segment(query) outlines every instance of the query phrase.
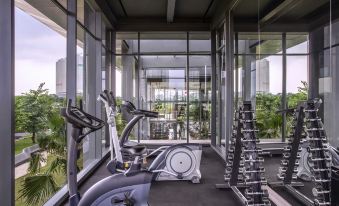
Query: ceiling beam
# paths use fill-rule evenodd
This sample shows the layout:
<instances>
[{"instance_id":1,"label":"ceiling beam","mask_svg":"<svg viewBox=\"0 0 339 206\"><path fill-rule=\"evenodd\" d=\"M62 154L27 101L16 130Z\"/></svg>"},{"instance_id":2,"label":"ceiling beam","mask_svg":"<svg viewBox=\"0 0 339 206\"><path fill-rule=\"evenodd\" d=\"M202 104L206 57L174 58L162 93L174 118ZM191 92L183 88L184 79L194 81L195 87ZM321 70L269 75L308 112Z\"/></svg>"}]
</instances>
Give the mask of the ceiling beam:
<instances>
[{"instance_id":1,"label":"ceiling beam","mask_svg":"<svg viewBox=\"0 0 339 206\"><path fill-rule=\"evenodd\" d=\"M176 0L167 0L167 21L168 23L172 23L174 19L175 7Z\"/></svg>"},{"instance_id":2,"label":"ceiling beam","mask_svg":"<svg viewBox=\"0 0 339 206\"><path fill-rule=\"evenodd\" d=\"M279 4L274 8L272 9L260 19L259 24L262 26L264 26L272 23L296 6L296 5L302 1L303 0L284 0L283 2Z\"/></svg>"}]
</instances>

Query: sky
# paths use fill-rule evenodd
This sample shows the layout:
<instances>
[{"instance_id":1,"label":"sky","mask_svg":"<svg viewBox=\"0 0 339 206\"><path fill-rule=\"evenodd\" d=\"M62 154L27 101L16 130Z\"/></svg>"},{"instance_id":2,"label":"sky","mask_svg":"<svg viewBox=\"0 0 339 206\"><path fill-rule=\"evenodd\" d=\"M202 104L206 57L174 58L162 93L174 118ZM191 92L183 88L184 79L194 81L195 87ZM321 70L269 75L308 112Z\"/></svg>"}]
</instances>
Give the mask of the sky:
<instances>
[{"instance_id":1,"label":"sky","mask_svg":"<svg viewBox=\"0 0 339 206\"><path fill-rule=\"evenodd\" d=\"M32 89L36 89L40 83L45 82L45 88L49 88L49 93L55 93L55 65L58 60L66 56L66 38L51 29L24 12L17 8L15 8L15 82L15 94L19 95Z\"/></svg>"}]
</instances>

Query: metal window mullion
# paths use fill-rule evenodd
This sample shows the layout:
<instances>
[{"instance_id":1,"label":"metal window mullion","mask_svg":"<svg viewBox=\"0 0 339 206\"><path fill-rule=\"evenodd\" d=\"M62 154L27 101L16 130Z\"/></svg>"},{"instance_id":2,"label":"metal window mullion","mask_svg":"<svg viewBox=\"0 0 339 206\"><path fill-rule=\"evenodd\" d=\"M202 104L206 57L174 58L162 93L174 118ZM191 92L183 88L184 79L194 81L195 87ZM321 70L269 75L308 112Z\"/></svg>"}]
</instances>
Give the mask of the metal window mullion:
<instances>
[{"instance_id":1,"label":"metal window mullion","mask_svg":"<svg viewBox=\"0 0 339 206\"><path fill-rule=\"evenodd\" d=\"M67 54L66 63L67 68L66 73L66 98L68 99L72 99L72 100L75 105L76 97L76 84L77 62L76 40L77 36L76 15L77 11L76 4L76 0L68 0L67 4L69 11L68 9L69 12L67 16L67 41L66 50Z\"/></svg>"},{"instance_id":2,"label":"metal window mullion","mask_svg":"<svg viewBox=\"0 0 339 206\"><path fill-rule=\"evenodd\" d=\"M187 104L186 107L187 111L186 112L186 134L187 138L186 139L187 143L189 143L189 32L187 32L186 35L186 44L187 42L186 55L186 88L187 93L186 104Z\"/></svg>"},{"instance_id":3,"label":"metal window mullion","mask_svg":"<svg viewBox=\"0 0 339 206\"><path fill-rule=\"evenodd\" d=\"M95 68L96 72L95 73L95 96L93 97L95 102L96 102L96 97L101 93L102 89L102 44L101 40L102 32L102 25L101 12L96 11L95 14L95 31L97 39L95 41ZM102 130L97 130L95 136L96 134L95 141L95 159L100 159L102 155ZM101 104L95 103L95 111L96 117L100 118L101 120L102 112L102 106Z\"/></svg>"},{"instance_id":4,"label":"metal window mullion","mask_svg":"<svg viewBox=\"0 0 339 206\"><path fill-rule=\"evenodd\" d=\"M211 127L211 144L214 146L216 146L216 31L212 29L211 34L211 79L211 123L210 121Z\"/></svg>"},{"instance_id":5,"label":"metal window mullion","mask_svg":"<svg viewBox=\"0 0 339 206\"><path fill-rule=\"evenodd\" d=\"M76 80L77 74L77 58L76 49L77 27L76 21L77 7L77 1L75 0L68 0L67 5L68 10L67 17L67 25L66 52L66 100L72 99L73 105L77 105L76 98L76 92L77 78ZM71 140L71 134L72 128L71 124L67 124L67 140ZM69 146L69 141L68 144Z\"/></svg>"},{"instance_id":6,"label":"metal window mullion","mask_svg":"<svg viewBox=\"0 0 339 206\"><path fill-rule=\"evenodd\" d=\"M239 68L238 70L239 64L238 57L236 56L234 56L234 51L231 57L235 59L234 64L235 62L234 70L235 68L235 93L236 91L235 98L235 108L238 108L239 96ZM234 50L235 50L237 54L238 52L238 33L235 33L235 46Z\"/></svg>"},{"instance_id":7,"label":"metal window mullion","mask_svg":"<svg viewBox=\"0 0 339 206\"><path fill-rule=\"evenodd\" d=\"M287 109L286 90L287 73L286 54L286 33L282 33L282 59L282 92L281 107L283 110ZM286 136L285 138L286 132L286 113L283 112L282 115L282 138L282 142L285 142Z\"/></svg>"},{"instance_id":8,"label":"metal window mullion","mask_svg":"<svg viewBox=\"0 0 339 206\"><path fill-rule=\"evenodd\" d=\"M0 165L1 169L0 176L0 195L1 205L6 206L14 205L15 201L15 187L14 183L15 179L14 152L14 138L15 128L14 105L14 68L14 61L15 57L14 50L15 47L14 42L15 37L14 36L14 1L8 0L0 0L0 23L1 27L0 32L0 73L1 71L0 80L0 92L1 96L0 101L0 121L1 119L0 130L1 137L0 140Z\"/></svg>"}]
</instances>

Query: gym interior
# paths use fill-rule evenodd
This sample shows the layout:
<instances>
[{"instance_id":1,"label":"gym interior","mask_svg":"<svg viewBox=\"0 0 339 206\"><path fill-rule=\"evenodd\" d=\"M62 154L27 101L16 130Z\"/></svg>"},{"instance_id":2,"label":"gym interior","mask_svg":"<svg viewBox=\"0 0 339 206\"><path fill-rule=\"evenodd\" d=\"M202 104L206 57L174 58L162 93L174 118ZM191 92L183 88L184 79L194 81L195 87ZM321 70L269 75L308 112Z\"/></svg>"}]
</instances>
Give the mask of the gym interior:
<instances>
[{"instance_id":1,"label":"gym interior","mask_svg":"<svg viewBox=\"0 0 339 206\"><path fill-rule=\"evenodd\" d=\"M21 195L16 183L17 158L15 152L16 117L15 113L16 63L16 44L18 40L15 13L17 9L38 21L63 38L64 59L55 65L63 64L64 70L56 70L56 97L64 108L69 99L85 112L107 122L101 129L87 135L78 146L78 160L77 179L80 197L85 198L84 193L98 182L112 175L107 169L106 165L114 155L112 149L112 129L105 106L96 98L106 89L116 100L117 107L114 128L119 136L132 118L126 118L122 111L124 103L129 102L135 106L135 110L146 110L156 112L156 117L143 116L128 134L129 141L136 145L144 145L151 151L163 146L193 144L202 146L201 163L198 157L201 175L200 183L195 184L190 181L183 181L182 174L177 174L177 181L152 181L147 202L152 205L339 205L339 201L334 194L339 192L339 135L339 109L339 53L339 0L163 0L0 0L0 136L0 205L28 205L29 193ZM35 204L42 205L78 205L69 199L69 190L66 175L50 189L42 189ZM64 124L66 145L63 149L65 156L75 127L69 122ZM109 205L139 205L136 196L133 203L133 193L129 193L131 202L112 200ZM42 170L30 176L31 180L40 175ZM150 157L146 165L158 157ZM36 152L42 155L41 148Z\"/></svg>"}]
</instances>

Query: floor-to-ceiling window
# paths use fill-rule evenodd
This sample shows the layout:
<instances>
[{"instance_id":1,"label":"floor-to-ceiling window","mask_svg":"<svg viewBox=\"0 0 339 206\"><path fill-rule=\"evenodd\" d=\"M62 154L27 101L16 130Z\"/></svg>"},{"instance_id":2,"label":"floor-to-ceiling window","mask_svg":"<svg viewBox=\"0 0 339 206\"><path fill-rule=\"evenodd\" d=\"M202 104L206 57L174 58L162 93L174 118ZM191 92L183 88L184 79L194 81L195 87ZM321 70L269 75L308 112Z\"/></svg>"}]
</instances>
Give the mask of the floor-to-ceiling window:
<instances>
[{"instance_id":1,"label":"floor-to-ceiling window","mask_svg":"<svg viewBox=\"0 0 339 206\"><path fill-rule=\"evenodd\" d=\"M330 25L327 25L311 32L313 39L309 42L312 44L312 54L319 61L311 62L315 64L311 69L314 76L310 77L317 82L317 86L310 85L310 90L312 91L312 95L321 97L323 101L321 110L324 126L326 132L330 143L335 147L339 147L339 130L338 126L339 116L339 112L338 108L339 102L339 54L339 39L338 35L339 27L339 23L338 19L334 19Z\"/></svg>"},{"instance_id":2,"label":"floor-to-ceiling window","mask_svg":"<svg viewBox=\"0 0 339 206\"><path fill-rule=\"evenodd\" d=\"M307 81L308 39L306 34L302 33L259 33L236 33L237 37L237 51L235 51L235 58L236 64L238 89L237 94L238 102L243 100L252 101L256 108L257 125L259 130L258 137L264 139L275 140L280 140L283 138L284 120L289 132L291 119L283 119L283 113L279 112L283 108L282 104L286 101L286 107L292 108L297 106L299 102L307 98ZM287 79L283 80L283 73L285 69ZM286 49L282 47L286 44ZM285 89L285 95L282 94ZM283 61L287 62L284 65Z\"/></svg>"},{"instance_id":3,"label":"floor-to-ceiling window","mask_svg":"<svg viewBox=\"0 0 339 206\"><path fill-rule=\"evenodd\" d=\"M142 74L140 87L144 89L141 95L146 104L146 109L159 112L159 117L154 119L145 119L142 125L148 125L148 130L142 132L141 139L146 140L150 139L177 140L187 140L187 86L186 81L187 77L186 73L187 63L186 53L187 49L187 36L185 32L144 32L140 34L140 70Z\"/></svg>"},{"instance_id":4,"label":"floor-to-ceiling window","mask_svg":"<svg viewBox=\"0 0 339 206\"><path fill-rule=\"evenodd\" d=\"M109 28L109 24L103 20L102 13L98 12L83 0L77 0L71 5L77 12L76 18L66 18L72 15L68 10L67 1L21 2L16 2L16 63L16 123L18 138L16 142L17 151L15 159L18 164L16 168L16 205L42 205L54 194L66 184L67 142L67 131L64 120L60 115L60 108L65 106L66 97L74 99L73 104L79 106L81 99L85 110L91 114L101 118L101 105L97 103L96 97L108 80L103 75L106 69L107 56L110 55L110 48L104 35ZM80 176L101 159L106 146L103 132L98 132L85 140L79 146L79 155L77 163ZM36 149L38 145L41 149L29 159L22 163L22 150L32 146ZM34 131L28 129L23 122L24 118L26 122L35 121ZM71 32L67 31L67 23L72 27ZM75 85L68 85L70 78ZM66 37L72 37L69 42ZM34 142L29 136L34 136ZM72 90L73 94L67 92ZM35 113L35 117L30 114Z\"/></svg>"},{"instance_id":5,"label":"floor-to-ceiling window","mask_svg":"<svg viewBox=\"0 0 339 206\"><path fill-rule=\"evenodd\" d=\"M210 110L211 89L210 36L210 32L143 32L137 33L117 32L117 39L116 62L117 74L116 78L117 88L117 94L121 93L121 99L128 100L133 96L133 101L137 107L159 112L159 117L151 119L142 119L138 125L140 129L134 131L135 136L131 138L142 140L167 140L198 141L210 138ZM123 69L133 72L129 77L133 77L133 79L125 80L123 73ZM127 58L128 62L137 61L134 68L124 66ZM124 86L124 81L129 85ZM119 77L121 71L121 81ZM126 121L122 118L122 122ZM135 91L131 90L134 87Z\"/></svg>"}]
</instances>

